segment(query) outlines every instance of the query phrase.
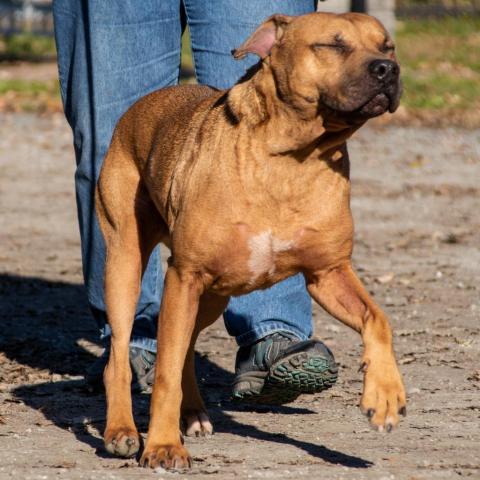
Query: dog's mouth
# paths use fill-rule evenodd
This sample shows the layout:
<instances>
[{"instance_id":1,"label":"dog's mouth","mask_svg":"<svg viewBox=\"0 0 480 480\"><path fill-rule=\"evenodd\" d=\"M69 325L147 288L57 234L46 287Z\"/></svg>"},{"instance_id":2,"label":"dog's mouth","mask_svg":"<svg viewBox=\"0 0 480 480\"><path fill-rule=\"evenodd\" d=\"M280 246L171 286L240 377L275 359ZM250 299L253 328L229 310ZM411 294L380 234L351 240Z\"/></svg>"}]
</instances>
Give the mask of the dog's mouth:
<instances>
[{"instance_id":1,"label":"dog's mouth","mask_svg":"<svg viewBox=\"0 0 480 480\"><path fill-rule=\"evenodd\" d=\"M344 105L340 105L330 98L324 97L322 99L323 105L330 109L335 116L343 118L349 123L362 123L371 118L379 116L387 112L393 113L398 107L401 94L401 85L398 85L393 88L387 88L381 91L375 92L362 103L349 108Z\"/></svg>"},{"instance_id":2,"label":"dog's mouth","mask_svg":"<svg viewBox=\"0 0 480 480\"><path fill-rule=\"evenodd\" d=\"M394 110L392 99L387 93L383 92L377 94L369 100L359 108L357 109L356 113L369 117L373 117L381 115L387 111L393 112Z\"/></svg>"},{"instance_id":3,"label":"dog's mouth","mask_svg":"<svg viewBox=\"0 0 480 480\"><path fill-rule=\"evenodd\" d=\"M372 97L355 110L358 115L370 118L381 115L387 112L394 113L398 108L403 89L401 81L399 81L388 85L380 91L375 92Z\"/></svg>"}]
</instances>

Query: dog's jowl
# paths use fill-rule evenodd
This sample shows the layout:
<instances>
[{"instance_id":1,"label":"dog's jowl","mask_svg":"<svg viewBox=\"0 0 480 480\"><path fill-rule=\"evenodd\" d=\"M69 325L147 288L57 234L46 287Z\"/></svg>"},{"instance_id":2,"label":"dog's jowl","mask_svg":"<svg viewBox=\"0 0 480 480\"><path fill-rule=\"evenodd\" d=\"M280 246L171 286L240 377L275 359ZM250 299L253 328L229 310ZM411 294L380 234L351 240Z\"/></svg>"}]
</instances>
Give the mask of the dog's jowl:
<instances>
[{"instance_id":1,"label":"dog's jowl","mask_svg":"<svg viewBox=\"0 0 480 480\"><path fill-rule=\"evenodd\" d=\"M173 468L190 467L191 457L183 445L179 426L182 418L187 424L187 434L210 434L212 430L194 375L194 345L199 332L216 320L223 311L231 295L239 295L271 285L299 272L304 274L309 294L329 313L361 334L363 345L364 388L360 407L375 428L390 431L405 411L405 392L392 347L392 334L385 314L372 300L351 267L353 224L349 203L350 191L347 139L370 118L397 109L401 92L399 69L391 39L380 23L372 17L358 14L337 15L316 13L298 17L275 15L265 21L233 54L238 58L250 53L260 56L260 61L232 90L220 91L204 86L187 85L164 89L146 96L129 109L117 125L98 183L96 202L98 216L106 244L105 290L108 319L113 332L110 358L104 374L108 408L105 435L106 450L121 456L135 456L141 444L132 413L128 348L142 272L153 248L161 241L173 251L166 276L158 329L158 348L148 436L140 463L147 466Z\"/></svg>"}]
</instances>

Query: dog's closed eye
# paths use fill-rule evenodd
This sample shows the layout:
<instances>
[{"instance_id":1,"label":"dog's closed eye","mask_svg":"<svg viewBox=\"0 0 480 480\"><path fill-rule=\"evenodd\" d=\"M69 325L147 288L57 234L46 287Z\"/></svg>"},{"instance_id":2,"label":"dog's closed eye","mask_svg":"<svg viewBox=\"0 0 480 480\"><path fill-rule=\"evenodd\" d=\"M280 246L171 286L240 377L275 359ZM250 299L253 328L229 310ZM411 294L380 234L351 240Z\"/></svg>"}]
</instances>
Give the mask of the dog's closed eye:
<instances>
[{"instance_id":1,"label":"dog's closed eye","mask_svg":"<svg viewBox=\"0 0 480 480\"><path fill-rule=\"evenodd\" d=\"M390 39L385 39L383 43L379 46L379 50L383 53L389 53L394 51L395 50L395 46Z\"/></svg>"},{"instance_id":2,"label":"dog's closed eye","mask_svg":"<svg viewBox=\"0 0 480 480\"><path fill-rule=\"evenodd\" d=\"M312 50L316 51L321 49L328 48L336 50L340 53L349 53L352 51L352 47L347 44L341 36L341 35L337 34L330 42L316 42L311 45Z\"/></svg>"}]
</instances>

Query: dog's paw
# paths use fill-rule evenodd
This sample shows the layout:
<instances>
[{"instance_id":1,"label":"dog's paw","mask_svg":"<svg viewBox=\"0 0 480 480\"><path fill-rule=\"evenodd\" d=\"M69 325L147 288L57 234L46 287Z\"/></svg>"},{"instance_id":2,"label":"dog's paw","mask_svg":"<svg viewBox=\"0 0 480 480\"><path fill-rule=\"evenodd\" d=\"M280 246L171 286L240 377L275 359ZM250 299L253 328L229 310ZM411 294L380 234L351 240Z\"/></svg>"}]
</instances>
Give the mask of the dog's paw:
<instances>
[{"instance_id":1,"label":"dog's paw","mask_svg":"<svg viewBox=\"0 0 480 480\"><path fill-rule=\"evenodd\" d=\"M208 414L203 410L192 410L188 411L182 411L182 430L185 436L207 436L213 434L213 427L210 421Z\"/></svg>"},{"instance_id":2,"label":"dog's paw","mask_svg":"<svg viewBox=\"0 0 480 480\"><path fill-rule=\"evenodd\" d=\"M406 416L406 395L400 373L394 359L386 363L382 362L377 363L373 361L363 363L365 366L364 390L360 405L362 412L368 417L371 424L376 430L390 432L399 423L400 415Z\"/></svg>"},{"instance_id":3,"label":"dog's paw","mask_svg":"<svg viewBox=\"0 0 480 480\"><path fill-rule=\"evenodd\" d=\"M127 458L134 456L139 451L140 445L140 439L138 431L126 428L119 428L121 429L106 431L104 437L104 444L107 451L114 455Z\"/></svg>"},{"instance_id":4,"label":"dog's paw","mask_svg":"<svg viewBox=\"0 0 480 480\"><path fill-rule=\"evenodd\" d=\"M192 460L186 448L181 445L161 445L153 447L148 447L148 444L139 462L141 466L153 468L160 467L167 469L182 470L182 469L191 468L192 464Z\"/></svg>"}]
</instances>

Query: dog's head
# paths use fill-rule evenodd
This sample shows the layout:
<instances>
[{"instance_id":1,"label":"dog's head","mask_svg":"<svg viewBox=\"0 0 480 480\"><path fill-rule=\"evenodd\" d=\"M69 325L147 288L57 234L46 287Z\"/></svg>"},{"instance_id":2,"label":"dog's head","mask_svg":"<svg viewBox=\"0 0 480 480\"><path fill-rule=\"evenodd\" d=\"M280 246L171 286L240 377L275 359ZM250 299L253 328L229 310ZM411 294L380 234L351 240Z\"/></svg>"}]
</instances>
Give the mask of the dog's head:
<instances>
[{"instance_id":1,"label":"dog's head","mask_svg":"<svg viewBox=\"0 0 480 480\"><path fill-rule=\"evenodd\" d=\"M395 56L394 45L388 33L379 21L368 15L351 13L343 14L315 13L297 17L282 15L274 15L265 21L234 53L234 58L241 58L248 53L258 54L272 71L278 97L307 118L314 112L352 123L361 122L389 111L394 112L398 106L401 93L400 68Z\"/></svg>"}]
</instances>

